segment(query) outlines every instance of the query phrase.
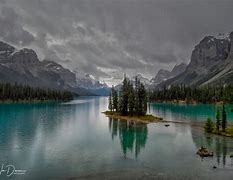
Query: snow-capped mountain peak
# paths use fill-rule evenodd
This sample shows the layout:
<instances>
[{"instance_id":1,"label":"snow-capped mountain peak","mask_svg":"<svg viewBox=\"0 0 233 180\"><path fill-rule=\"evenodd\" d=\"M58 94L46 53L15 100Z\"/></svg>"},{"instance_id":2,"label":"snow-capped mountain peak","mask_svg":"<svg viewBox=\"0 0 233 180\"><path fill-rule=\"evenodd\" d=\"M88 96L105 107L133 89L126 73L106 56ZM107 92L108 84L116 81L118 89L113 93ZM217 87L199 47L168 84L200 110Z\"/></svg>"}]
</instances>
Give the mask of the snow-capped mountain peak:
<instances>
[{"instance_id":1,"label":"snow-capped mountain peak","mask_svg":"<svg viewBox=\"0 0 233 180\"><path fill-rule=\"evenodd\" d=\"M86 74L82 75L81 74L77 74L77 76L76 77L78 86L88 89L94 89L109 88L106 83L102 82L101 83L98 79L97 81L94 76L90 74Z\"/></svg>"},{"instance_id":2,"label":"snow-capped mountain peak","mask_svg":"<svg viewBox=\"0 0 233 180\"><path fill-rule=\"evenodd\" d=\"M143 83L145 85L150 85L151 84L150 80L144 77L140 74L137 74L137 75L130 78L130 80L134 82L136 77L138 78L136 79L139 79L141 83Z\"/></svg>"}]
</instances>

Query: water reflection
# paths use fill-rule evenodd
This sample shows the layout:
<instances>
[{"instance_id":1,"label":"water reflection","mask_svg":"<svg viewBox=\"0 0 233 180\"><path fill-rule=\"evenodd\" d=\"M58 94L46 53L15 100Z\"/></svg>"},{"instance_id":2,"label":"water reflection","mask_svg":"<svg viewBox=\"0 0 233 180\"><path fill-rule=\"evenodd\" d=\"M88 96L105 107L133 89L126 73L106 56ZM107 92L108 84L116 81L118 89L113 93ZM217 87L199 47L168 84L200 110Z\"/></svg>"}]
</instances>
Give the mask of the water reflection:
<instances>
[{"instance_id":1,"label":"water reflection","mask_svg":"<svg viewBox=\"0 0 233 180\"><path fill-rule=\"evenodd\" d=\"M114 138L118 136L120 141L121 147L124 154L125 159L126 158L129 151L134 154L136 158L137 158L141 150L145 147L148 135L148 131L147 126L146 124L137 123L132 121L122 121L117 119L109 118L109 128L111 135L111 136L114 141Z\"/></svg>"},{"instance_id":2,"label":"water reflection","mask_svg":"<svg viewBox=\"0 0 233 180\"><path fill-rule=\"evenodd\" d=\"M162 117L167 120L180 121L191 121L195 122L206 121L207 118L210 117L215 120L216 109L217 111L218 106L208 104L188 105L168 104L151 103L150 106L150 111L151 113ZM227 115L228 119L228 121L232 121L233 119L233 113L231 113L232 105L227 105L226 108Z\"/></svg>"},{"instance_id":3,"label":"water reflection","mask_svg":"<svg viewBox=\"0 0 233 180\"><path fill-rule=\"evenodd\" d=\"M215 135L205 134L201 134L199 133L198 135L192 131L192 136L194 144L195 142L196 148L205 147L214 152L214 158L216 158L216 161L218 165L222 165L224 167L227 163L227 157L229 157L232 152L228 151L231 150L233 150L233 143L228 143L231 142L229 138Z\"/></svg>"}]
</instances>

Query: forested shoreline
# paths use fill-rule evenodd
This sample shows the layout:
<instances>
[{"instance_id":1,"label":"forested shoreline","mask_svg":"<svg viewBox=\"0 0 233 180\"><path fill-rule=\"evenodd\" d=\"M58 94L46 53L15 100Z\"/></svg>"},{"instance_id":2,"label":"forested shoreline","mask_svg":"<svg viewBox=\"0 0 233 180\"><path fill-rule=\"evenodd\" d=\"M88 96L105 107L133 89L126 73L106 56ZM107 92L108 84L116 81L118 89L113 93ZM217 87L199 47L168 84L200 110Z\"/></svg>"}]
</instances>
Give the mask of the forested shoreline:
<instances>
[{"instance_id":1,"label":"forested shoreline","mask_svg":"<svg viewBox=\"0 0 233 180\"><path fill-rule=\"evenodd\" d=\"M182 101L186 103L205 103L203 104L212 103L218 103L220 102L233 104L233 86L213 86L193 87L187 86L183 84L180 85L173 86L167 87L165 87L161 89L152 91L149 92L149 100L152 102L177 102Z\"/></svg>"},{"instance_id":2,"label":"forested shoreline","mask_svg":"<svg viewBox=\"0 0 233 180\"><path fill-rule=\"evenodd\" d=\"M67 91L62 91L49 89L45 89L32 87L25 85L16 84L16 82L14 85L7 83L5 84L0 84L0 102L20 102L25 101L29 102L34 101L68 101L73 99L73 94Z\"/></svg>"}]
</instances>

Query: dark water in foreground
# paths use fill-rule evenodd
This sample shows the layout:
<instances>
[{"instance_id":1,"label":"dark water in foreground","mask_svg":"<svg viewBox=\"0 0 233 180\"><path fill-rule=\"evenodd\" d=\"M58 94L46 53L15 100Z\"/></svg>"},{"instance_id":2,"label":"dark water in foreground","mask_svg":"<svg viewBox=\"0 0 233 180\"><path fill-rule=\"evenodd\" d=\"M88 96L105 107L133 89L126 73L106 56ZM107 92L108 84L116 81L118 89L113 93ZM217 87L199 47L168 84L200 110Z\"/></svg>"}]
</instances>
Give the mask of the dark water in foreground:
<instances>
[{"instance_id":1,"label":"dark water in foreground","mask_svg":"<svg viewBox=\"0 0 233 180\"><path fill-rule=\"evenodd\" d=\"M229 156L233 151L233 139L214 136L205 135L202 129L197 128L193 128L188 125L176 124L171 123L169 127L165 127L163 123L144 125L110 119L106 117L101 112L107 109L107 98L87 98L81 98L66 104L28 104L0 105L0 164L12 164L18 169L26 170L26 175L13 175L7 178L4 172L0 175L0 179L27 179L32 180L36 179L40 180L47 179L180 179L232 179L233 175L233 160ZM155 104L150 106L151 112L161 115L172 120L182 119L192 121L196 120L185 109L176 111L162 105ZM203 145L214 151L215 155L213 158L208 158L202 159L195 154L198 148ZM191 108L190 112L193 112L194 116L196 111ZM211 168L215 165L217 169Z\"/></svg>"}]
</instances>

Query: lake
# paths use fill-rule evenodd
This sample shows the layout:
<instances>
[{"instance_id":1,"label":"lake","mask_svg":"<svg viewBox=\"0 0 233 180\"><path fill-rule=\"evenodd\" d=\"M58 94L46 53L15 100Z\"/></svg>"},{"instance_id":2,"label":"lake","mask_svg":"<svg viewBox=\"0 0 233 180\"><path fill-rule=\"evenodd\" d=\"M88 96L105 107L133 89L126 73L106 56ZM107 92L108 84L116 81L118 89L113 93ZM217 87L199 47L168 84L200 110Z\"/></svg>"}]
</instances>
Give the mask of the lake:
<instances>
[{"instance_id":1,"label":"lake","mask_svg":"<svg viewBox=\"0 0 233 180\"><path fill-rule=\"evenodd\" d=\"M16 104L0 104L0 161L3 167L10 164L19 170L26 170L26 174L6 176L6 172L0 173L0 179L39 179L127 179L222 179L232 179L233 175L233 160L229 156L233 151L233 139L216 136L211 136L204 133L202 128L194 128L187 124L180 124L170 123L170 127L165 127L164 123L142 124L137 124L130 122L111 119L106 117L101 112L106 110L108 105L108 98L104 97L82 97L67 103ZM167 120L176 121L205 121L208 116L213 116L216 107L212 105L201 105L191 106L160 104L150 104L150 113L161 116ZM203 159L196 155L196 151L200 146L204 146L214 151L215 156ZM233 119L229 107L226 108L229 115L229 120ZM218 169L213 169L214 164Z\"/></svg>"}]
</instances>

